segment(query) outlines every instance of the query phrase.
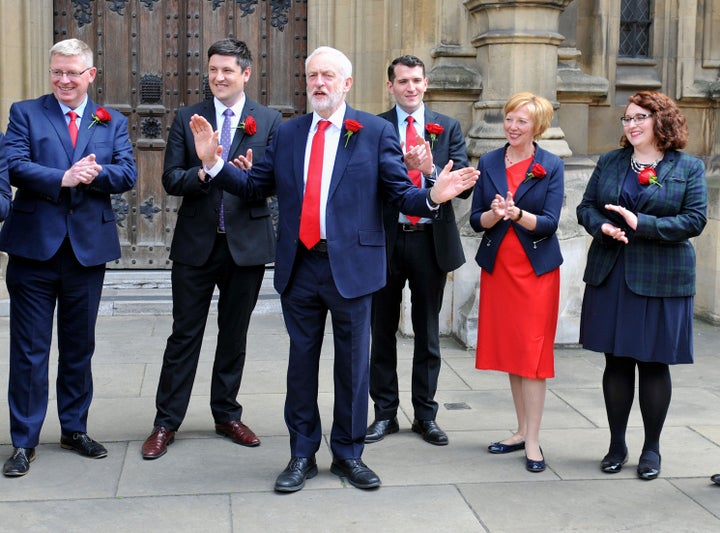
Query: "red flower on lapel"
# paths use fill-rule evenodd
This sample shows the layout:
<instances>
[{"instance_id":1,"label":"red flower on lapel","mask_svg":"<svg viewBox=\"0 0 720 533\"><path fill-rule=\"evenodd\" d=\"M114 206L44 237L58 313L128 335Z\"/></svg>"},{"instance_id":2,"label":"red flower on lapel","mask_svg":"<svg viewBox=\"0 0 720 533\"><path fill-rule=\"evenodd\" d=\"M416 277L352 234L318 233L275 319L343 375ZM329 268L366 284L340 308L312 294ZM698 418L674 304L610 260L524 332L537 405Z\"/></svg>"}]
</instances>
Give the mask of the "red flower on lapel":
<instances>
[{"instance_id":1,"label":"red flower on lapel","mask_svg":"<svg viewBox=\"0 0 720 533\"><path fill-rule=\"evenodd\" d=\"M236 127L239 129L243 129L246 134L250 136L253 135L257 132L257 124L255 120L252 116L248 116L247 118Z\"/></svg>"},{"instance_id":2,"label":"red flower on lapel","mask_svg":"<svg viewBox=\"0 0 720 533\"><path fill-rule=\"evenodd\" d=\"M440 124L434 123L428 123L425 128L428 133L430 137L431 143L431 149L435 148L434 147L434 143L439 135L443 133L444 129Z\"/></svg>"},{"instance_id":3,"label":"red flower on lapel","mask_svg":"<svg viewBox=\"0 0 720 533\"><path fill-rule=\"evenodd\" d=\"M343 135L346 137L345 146L346 149L350 139L353 134L357 132L364 127L364 126L357 121L350 119L345 119L343 124L347 132Z\"/></svg>"},{"instance_id":4,"label":"red flower on lapel","mask_svg":"<svg viewBox=\"0 0 720 533\"><path fill-rule=\"evenodd\" d=\"M546 176L547 173L543 166L539 163L535 162L532 166L530 171L528 172L526 177L522 183L525 183L532 179L541 179Z\"/></svg>"},{"instance_id":5,"label":"red flower on lapel","mask_svg":"<svg viewBox=\"0 0 720 533\"><path fill-rule=\"evenodd\" d=\"M98 107L95 112L92 116L92 121L88 127L88 129L92 127L96 124L106 125L112 118L110 114L106 109L102 107Z\"/></svg>"},{"instance_id":6,"label":"red flower on lapel","mask_svg":"<svg viewBox=\"0 0 720 533\"><path fill-rule=\"evenodd\" d=\"M638 174L638 180L641 185L645 185L652 184L659 186L657 187L662 187L662 184L659 183L657 176L653 168L647 168L643 170Z\"/></svg>"}]
</instances>

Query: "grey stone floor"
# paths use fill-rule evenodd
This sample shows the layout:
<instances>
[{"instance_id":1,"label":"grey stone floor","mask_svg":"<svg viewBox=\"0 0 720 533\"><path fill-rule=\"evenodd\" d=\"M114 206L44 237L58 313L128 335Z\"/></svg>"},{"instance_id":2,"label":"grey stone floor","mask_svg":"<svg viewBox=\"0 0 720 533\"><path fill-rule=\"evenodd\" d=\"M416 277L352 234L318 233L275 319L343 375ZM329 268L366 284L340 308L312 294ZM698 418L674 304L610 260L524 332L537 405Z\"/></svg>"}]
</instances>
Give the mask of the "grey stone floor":
<instances>
[{"instance_id":1,"label":"grey stone floor","mask_svg":"<svg viewBox=\"0 0 720 533\"><path fill-rule=\"evenodd\" d=\"M384 485L377 491L358 491L329 472L331 456L326 444L317 455L321 473L296 494L280 495L272 491L274 479L288 461L288 437L282 416L288 339L272 289L266 290L251 324L247 364L239 398L244 406L244 420L262 438L262 446L248 450L214 434L208 403L209 380L216 330L215 315L210 318L191 404L185 421L167 455L155 461L142 461L139 448L151 429L154 413L154 398L164 345L172 319L142 294L121 303L110 288L99 320L94 364L95 396L89 422L90 435L107 445L109 457L92 461L61 449L53 390L37 456L28 475L17 479L0 478L0 531L211 532L279 531L505 532L526 531L720 531L720 489L708 480L720 467L720 328L696 322L696 364L673 368L674 396L662 440L663 469L660 479L644 483L634 475L642 441L642 422L635 404L629 427L630 460L621 474L603 475L598 466L609 441L601 390L602 356L573 347L559 347L556 352L556 379L550 380L541 439L549 469L539 475L526 472L522 452L498 457L485 452L488 443L511 435L515 419L506 375L474 370L474 354L450 339L442 339L444 360L437 399L441 405L437 421L449 434L450 446L433 448L409 430L412 416L409 391L412 339L400 338L401 432L365 448L364 460L381 476ZM4 461L12 450L8 434L7 381L8 317L1 317L0 324L0 457ZM328 328L322 362L319 400L327 443L332 407L332 330Z\"/></svg>"}]
</instances>

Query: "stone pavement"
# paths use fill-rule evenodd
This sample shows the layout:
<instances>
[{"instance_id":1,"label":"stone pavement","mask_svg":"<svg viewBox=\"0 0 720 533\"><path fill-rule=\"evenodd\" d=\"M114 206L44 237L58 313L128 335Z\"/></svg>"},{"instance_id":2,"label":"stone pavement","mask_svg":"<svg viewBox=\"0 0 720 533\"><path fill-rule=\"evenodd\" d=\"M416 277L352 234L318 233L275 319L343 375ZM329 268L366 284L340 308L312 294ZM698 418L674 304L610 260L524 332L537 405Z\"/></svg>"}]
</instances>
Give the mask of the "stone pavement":
<instances>
[{"instance_id":1,"label":"stone pavement","mask_svg":"<svg viewBox=\"0 0 720 533\"><path fill-rule=\"evenodd\" d=\"M638 480L635 471L642 441L642 424L636 403L629 427L630 461L619 475L604 475L598 467L609 440L601 390L602 356L573 347L559 347L556 352L556 379L550 380L541 440L549 469L538 475L525 471L523 452L500 456L486 453L487 444L510 435L516 423L506 375L474 370L474 354L449 338L442 341L444 361L437 398L441 406L437 421L449 434L450 446L432 447L409 430L412 414L409 391L412 339L400 338L401 432L366 447L364 459L380 476L384 485L376 491L362 491L345 484L329 471L331 457L327 443L332 407L332 332L329 326L322 359L319 400L326 440L317 457L321 473L296 494L274 494L273 481L288 461L288 437L282 414L288 341L276 296L267 284L252 322L244 381L240 393L244 420L262 438L262 446L250 450L215 435L208 405L209 377L217 327L211 316L188 416L166 456L155 461L143 461L139 449L152 427L154 399L164 345L171 328L166 287L122 297L118 288L106 289L94 361L95 397L89 419L89 433L110 450L107 459L89 460L61 448L53 389L37 457L28 475L15 479L0 477L0 531L209 532L300 531L482 532L549 531L720 531L720 488L708 480L720 467L720 328L696 321L696 364L673 368L674 395L662 440L663 468L660 479L650 482ZM12 453L8 433L7 382L8 317L0 317L0 455L2 462Z\"/></svg>"}]
</instances>

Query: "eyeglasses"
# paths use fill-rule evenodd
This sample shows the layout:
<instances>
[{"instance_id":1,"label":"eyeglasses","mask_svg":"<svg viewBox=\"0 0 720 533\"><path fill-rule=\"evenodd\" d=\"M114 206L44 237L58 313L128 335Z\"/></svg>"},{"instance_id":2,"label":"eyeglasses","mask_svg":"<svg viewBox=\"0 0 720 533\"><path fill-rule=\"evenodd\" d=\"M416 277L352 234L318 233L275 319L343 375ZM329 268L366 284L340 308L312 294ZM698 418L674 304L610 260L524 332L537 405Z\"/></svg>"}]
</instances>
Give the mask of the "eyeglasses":
<instances>
[{"instance_id":1,"label":"eyeglasses","mask_svg":"<svg viewBox=\"0 0 720 533\"><path fill-rule=\"evenodd\" d=\"M86 72L93 67L89 67L80 72L72 71L66 71L55 69L49 69L49 72L52 78L61 79L66 76L70 79L75 80L79 78Z\"/></svg>"},{"instance_id":2,"label":"eyeglasses","mask_svg":"<svg viewBox=\"0 0 720 533\"><path fill-rule=\"evenodd\" d=\"M639 125L645 122L645 120L652 116L652 113L640 113L633 116L623 116L619 118L623 126L628 125L632 121L634 124Z\"/></svg>"}]
</instances>

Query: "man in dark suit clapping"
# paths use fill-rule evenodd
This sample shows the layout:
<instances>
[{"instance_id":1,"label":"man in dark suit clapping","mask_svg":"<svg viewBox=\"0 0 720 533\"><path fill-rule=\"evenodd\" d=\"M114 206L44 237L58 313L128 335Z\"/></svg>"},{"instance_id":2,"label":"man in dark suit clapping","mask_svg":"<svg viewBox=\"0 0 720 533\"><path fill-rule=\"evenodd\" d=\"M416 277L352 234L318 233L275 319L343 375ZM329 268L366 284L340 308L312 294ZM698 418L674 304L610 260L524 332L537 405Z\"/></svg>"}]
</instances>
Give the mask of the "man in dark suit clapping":
<instances>
[{"instance_id":1,"label":"man in dark suit clapping","mask_svg":"<svg viewBox=\"0 0 720 533\"><path fill-rule=\"evenodd\" d=\"M219 289L218 312L218 336L211 381L210 404L216 432L243 446L254 447L260 445L260 439L241 421L242 409L236 398L240 387L246 355L246 341L250 319L260 291L266 264L274 260L275 238L270 211L264 197L247 202L208 179L196 154L193 137L189 128L190 116L201 115L224 135L222 159L232 162L234 158L249 156L261 157L281 120L281 114L246 97L244 86L251 76L252 55L244 42L229 38L214 43L208 50L208 79L214 98L178 111L169 134L164 163L163 184L168 194L182 197L170 253L172 261L173 330L167 341L156 397L156 413L153 430L142 446L143 459L155 459L165 454L185 416L189 403L210 305L215 287Z\"/></svg>"},{"instance_id":2,"label":"man in dark suit clapping","mask_svg":"<svg viewBox=\"0 0 720 533\"><path fill-rule=\"evenodd\" d=\"M306 58L307 91L314 112L285 122L278 129L264 157L248 172L222 161L218 144L220 135L205 118L195 114L191 121L197 152L209 177L226 190L251 199L277 192L279 212L278 240L274 284L280 294L284 319L290 338L285 419L290 435L291 460L275 482L275 491L290 492L302 489L306 479L318 474L315 456L323 440L318 403L318 366L328 312L331 316L334 338L334 406L330 445L333 456L331 471L359 489L378 488L381 479L362 461L367 415L371 295L386 282L385 238L382 222L382 203L385 198L404 212L431 218L441 204L474 184L479 173L472 167L450 173L449 166L443 169L431 190L416 189L408 178L398 138L390 123L373 115L352 109L344 100L352 85L352 64L341 51L328 47L319 47Z\"/></svg>"},{"instance_id":3,"label":"man in dark suit clapping","mask_svg":"<svg viewBox=\"0 0 720 533\"><path fill-rule=\"evenodd\" d=\"M370 394L374 403L375 419L368 429L365 439L366 443L376 442L399 430L397 415L399 404L396 334L399 322L403 288L407 281L412 295L411 315L414 333L414 348L412 370L412 401L414 416L412 430L420 434L425 441L435 445L447 445L448 437L435 421L438 405L434 399L441 365L439 341L439 317L447 275L465 262L452 204L448 202L439 207L438 217L427 218L410 217L389 205L384 206L384 221L388 253L388 283L373 296L370 377ZM432 163L441 168L452 160L454 170L468 166L464 138L458 120L434 112L425 106L423 100L428 84L423 62L415 56L405 55L394 59L388 69L387 89L396 101L396 106L379 116L389 121L394 127L406 149L405 161L411 177L422 188L431 186L437 175ZM416 135L429 141L431 146L430 169L423 170L417 164L410 146L416 145ZM467 190L458 196L468 199L472 190Z\"/></svg>"},{"instance_id":4,"label":"man in dark suit clapping","mask_svg":"<svg viewBox=\"0 0 720 533\"><path fill-rule=\"evenodd\" d=\"M107 456L106 448L88 436L86 425L93 392L91 362L95 346L95 328L105 271L105 263L117 259L121 252L110 195L125 192L135 185L137 174L125 116L117 112L99 107L89 98L87 92L96 75L92 51L83 41L68 39L56 43L50 50L50 79L53 93L11 105L6 142L10 181L17 189L10 214L0 233L0 248L9 254L6 280L10 298L10 341L9 400L11 436L14 448L13 454L4 464L3 473L7 476L21 476L29 472L29 463L33 461L48 403L48 367L55 309L57 304L58 365L57 404L61 430L61 446L93 459Z\"/></svg>"}]
</instances>

